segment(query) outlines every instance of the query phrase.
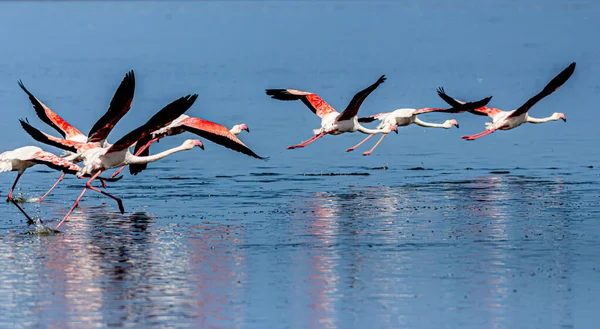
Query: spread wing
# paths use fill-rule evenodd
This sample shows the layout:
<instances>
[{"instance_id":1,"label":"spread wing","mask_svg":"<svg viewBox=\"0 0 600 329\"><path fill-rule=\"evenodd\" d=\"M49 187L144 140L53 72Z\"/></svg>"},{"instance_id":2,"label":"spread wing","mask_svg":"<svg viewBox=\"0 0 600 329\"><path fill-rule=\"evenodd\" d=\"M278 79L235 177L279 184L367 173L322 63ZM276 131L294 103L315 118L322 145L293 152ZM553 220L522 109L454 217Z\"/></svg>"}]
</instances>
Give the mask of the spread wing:
<instances>
[{"instance_id":1,"label":"spread wing","mask_svg":"<svg viewBox=\"0 0 600 329\"><path fill-rule=\"evenodd\" d=\"M53 169L67 173L72 174L76 174L80 169L80 167L73 163L51 153L43 151L38 151L32 155L32 156L29 160L36 163L45 165Z\"/></svg>"},{"instance_id":2,"label":"spread wing","mask_svg":"<svg viewBox=\"0 0 600 329\"><path fill-rule=\"evenodd\" d=\"M249 148L235 135L223 125L199 118L188 117L181 122L181 128L232 150L260 159L266 159L258 155Z\"/></svg>"},{"instance_id":3,"label":"spread wing","mask_svg":"<svg viewBox=\"0 0 600 329\"><path fill-rule=\"evenodd\" d=\"M470 103L455 99L446 94L443 88L439 87L437 90L438 96L451 106L454 108L445 110L450 113L458 113L466 111L475 115L488 116L493 117L498 113L503 111L496 108L491 108L484 106L490 101L492 97L485 98L479 101Z\"/></svg>"},{"instance_id":4,"label":"spread wing","mask_svg":"<svg viewBox=\"0 0 600 329\"><path fill-rule=\"evenodd\" d=\"M575 61L566 68L555 77L545 86L543 90L533 97L531 98L524 104L516 110L511 113L508 117L517 117L525 113L533 106L542 99L547 96L551 94L558 89L570 78L574 71L576 65Z\"/></svg>"},{"instance_id":5,"label":"spread wing","mask_svg":"<svg viewBox=\"0 0 600 329\"><path fill-rule=\"evenodd\" d=\"M24 130L32 137L37 141L42 143L56 147L64 150L74 152L78 152L78 148L81 148L85 146L85 143L77 142L55 137L45 133L32 126L27 122L23 120L19 120Z\"/></svg>"},{"instance_id":6,"label":"spread wing","mask_svg":"<svg viewBox=\"0 0 600 329\"><path fill-rule=\"evenodd\" d=\"M332 107L319 96L313 93L298 90L290 89L267 89L266 94L270 96L274 99L287 101L294 100L300 100L314 113L321 118L331 113L338 113Z\"/></svg>"},{"instance_id":7,"label":"spread wing","mask_svg":"<svg viewBox=\"0 0 600 329\"><path fill-rule=\"evenodd\" d=\"M84 136L81 132L58 115L50 109L38 99L31 93L27 90L21 80L19 80L18 83L21 88L28 96L38 117L45 123L52 127L64 137L64 138L71 139L77 135Z\"/></svg>"},{"instance_id":8,"label":"spread wing","mask_svg":"<svg viewBox=\"0 0 600 329\"><path fill-rule=\"evenodd\" d=\"M128 148L139 140L146 138L151 135L152 132L168 125L191 107L197 98L197 94L189 95L180 98L166 106L157 113L143 125L132 131L120 139L107 150L106 154L123 150Z\"/></svg>"},{"instance_id":9,"label":"spread wing","mask_svg":"<svg viewBox=\"0 0 600 329\"><path fill-rule=\"evenodd\" d=\"M116 91L107 111L93 126L88 135L88 142L102 142L106 139L110 132L116 124L130 109L134 95L135 85L135 79L133 70L128 72Z\"/></svg>"},{"instance_id":10,"label":"spread wing","mask_svg":"<svg viewBox=\"0 0 600 329\"><path fill-rule=\"evenodd\" d=\"M352 99L347 107L336 119L336 121L340 121L349 120L356 116L357 116L359 109L363 102L366 98L372 92L382 83L386 80L385 75L382 75L375 83L363 90L357 93Z\"/></svg>"},{"instance_id":11,"label":"spread wing","mask_svg":"<svg viewBox=\"0 0 600 329\"><path fill-rule=\"evenodd\" d=\"M364 123L368 123L376 120L380 120L388 114L390 112L386 112L382 113L379 113L371 116L363 117L358 119L358 122Z\"/></svg>"}]
</instances>

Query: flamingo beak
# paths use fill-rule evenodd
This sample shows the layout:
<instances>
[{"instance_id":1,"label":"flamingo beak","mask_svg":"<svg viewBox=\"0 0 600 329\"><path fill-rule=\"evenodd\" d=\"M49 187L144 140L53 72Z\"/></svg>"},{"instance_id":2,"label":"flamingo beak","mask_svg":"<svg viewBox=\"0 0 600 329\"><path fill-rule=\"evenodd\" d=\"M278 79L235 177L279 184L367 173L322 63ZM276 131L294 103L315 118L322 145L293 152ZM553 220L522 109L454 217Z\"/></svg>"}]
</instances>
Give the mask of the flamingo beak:
<instances>
[{"instance_id":1,"label":"flamingo beak","mask_svg":"<svg viewBox=\"0 0 600 329\"><path fill-rule=\"evenodd\" d=\"M199 140L194 140L194 146L200 147L203 151L204 149L203 143Z\"/></svg>"},{"instance_id":2,"label":"flamingo beak","mask_svg":"<svg viewBox=\"0 0 600 329\"><path fill-rule=\"evenodd\" d=\"M563 114L561 114L560 117L564 122L568 121L566 120L566 116Z\"/></svg>"},{"instance_id":3,"label":"flamingo beak","mask_svg":"<svg viewBox=\"0 0 600 329\"><path fill-rule=\"evenodd\" d=\"M457 129L458 127L459 129L459 125L457 121L455 125Z\"/></svg>"},{"instance_id":4,"label":"flamingo beak","mask_svg":"<svg viewBox=\"0 0 600 329\"><path fill-rule=\"evenodd\" d=\"M392 126L391 130L392 128L392 132L393 130L397 135L398 133L398 131L397 126L393 125L395 126Z\"/></svg>"}]
</instances>

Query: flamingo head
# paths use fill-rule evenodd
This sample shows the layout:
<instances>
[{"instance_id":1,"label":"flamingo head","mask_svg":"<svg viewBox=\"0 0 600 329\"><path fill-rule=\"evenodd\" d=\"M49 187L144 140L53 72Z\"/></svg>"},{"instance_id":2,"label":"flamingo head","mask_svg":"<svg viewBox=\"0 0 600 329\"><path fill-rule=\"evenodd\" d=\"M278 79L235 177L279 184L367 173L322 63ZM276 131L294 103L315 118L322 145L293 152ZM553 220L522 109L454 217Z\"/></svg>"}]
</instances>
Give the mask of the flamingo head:
<instances>
[{"instance_id":1,"label":"flamingo head","mask_svg":"<svg viewBox=\"0 0 600 329\"><path fill-rule=\"evenodd\" d=\"M553 117L557 118L556 119L556 120L560 119L564 121L565 123L566 121L566 117L564 113L555 112L554 114L553 112Z\"/></svg>"},{"instance_id":2,"label":"flamingo head","mask_svg":"<svg viewBox=\"0 0 600 329\"><path fill-rule=\"evenodd\" d=\"M397 125L391 125L389 129L391 130L389 131L394 131L397 135L398 133Z\"/></svg>"},{"instance_id":3,"label":"flamingo head","mask_svg":"<svg viewBox=\"0 0 600 329\"><path fill-rule=\"evenodd\" d=\"M182 146L186 149L190 150L197 146L204 150L204 148L203 144L200 140L196 139L192 140L193 139L189 139L185 141Z\"/></svg>"},{"instance_id":4,"label":"flamingo head","mask_svg":"<svg viewBox=\"0 0 600 329\"><path fill-rule=\"evenodd\" d=\"M246 131L249 133L249 129L247 125L243 123L241 124L239 124L232 127L230 131L234 134L237 135L243 131L245 130Z\"/></svg>"},{"instance_id":5,"label":"flamingo head","mask_svg":"<svg viewBox=\"0 0 600 329\"><path fill-rule=\"evenodd\" d=\"M453 119L451 120L446 120L444 124L447 128L451 128L453 126L457 126L455 127L459 128L459 125L457 121Z\"/></svg>"}]
</instances>

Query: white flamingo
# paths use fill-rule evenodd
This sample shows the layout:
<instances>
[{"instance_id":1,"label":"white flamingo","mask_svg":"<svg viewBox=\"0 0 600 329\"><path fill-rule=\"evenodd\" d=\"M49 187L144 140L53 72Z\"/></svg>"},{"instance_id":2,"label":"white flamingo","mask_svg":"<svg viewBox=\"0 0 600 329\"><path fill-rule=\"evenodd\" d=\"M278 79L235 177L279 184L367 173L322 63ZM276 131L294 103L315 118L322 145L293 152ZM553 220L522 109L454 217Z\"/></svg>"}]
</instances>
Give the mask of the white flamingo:
<instances>
[{"instance_id":1,"label":"white flamingo","mask_svg":"<svg viewBox=\"0 0 600 329\"><path fill-rule=\"evenodd\" d=\"M314 113L321 118L321 128L313 130L314 136L311 138L297 145L287 147L287 149L301 148L328 134L337 135L348 132L353 132L358 131L367 134L376 134L381 133L386 134L393 130L397 133L396 126L391 126L384 129L377 129L375 130L364 127L358 122L357 115L361 105L368 95L387 79L382 75L374 84L359 92L354 96L345 110L341 114L335 110L320 97L316 94L309 92L291 89L267 89L265 93L275 99L288 101L289 100L301 100Z\"/></svg>"},{"instance_id":2,"label":"white flamingo","mask_svg":"<svg viewBox=\"0 0 600 329\"><path fill-rule=\"evenodd\" d=\"M493 98L491 96L475 102L463 104L457 107L449 108L422 108L418 109L404 108L395 110L391 112L381 113L371 116L360 118L357 121L366 123L379 120L380 122L376 129L385 129L390 126L400 127L415 124L423 127L448 129L454 126L459 127L458 123L455 119L447 120L443 124L430 123L420 120L417 116L420 114L435 112L456 113L461 113L467 111L467 109L472 109L484 106ZM379 140L370 150L363 153L363 156L369 156L382 141L387 134L383 134ZM371 134L358 144L346 150L346 152L351 152L375 135Z\"/></svg>"},{"instance_id":3,"label":"white flamingo","mask_svg":"<svg viewBox=\"0 0 600 329\"><path fill-rule=\"evenodd\" d=\"M543 98L551 94L562 86L570 77L573 73L577 63L573 62L548 83L543 90L531 98L517 109L512 111L503 111L499 109L485 106L468 111L477 115L488 116L492 118L492 122L486 122L486 130L480 133L461 137L466 140L475 140L498 130L508 130L513 129L527 122L529 123L538 124L553 121L562 120L566 122L566 117L563 113L555 112L550 117L542 118L535 118L528 115L530 108ZM460 105L462 101L457 100L445 94L444 90L440 88L438 92L439 96L445 101L452 106Z\"/></svg>"},{"instance_id":4,"label":"white flamingo","mask_svg":"<svg viewBox=\"0 0 600 329\"><path fill-rule=\"evenodd\" d=\"M62 158L51 153L44 151L40 148L35 146L25 146L11 151L7 151L0 154L0 172L17 171L18 173L8 195L7 202L9 201L16 205L19 209L27 218L31 222L32 220L14 200L12 194L20 178L27 169L38 164L42 164L56 170L62 171L63 173L76 174L82 169L67 159L66 158ZM103 180L105 178L99 178Z\"/></svg>"}]
</instances>

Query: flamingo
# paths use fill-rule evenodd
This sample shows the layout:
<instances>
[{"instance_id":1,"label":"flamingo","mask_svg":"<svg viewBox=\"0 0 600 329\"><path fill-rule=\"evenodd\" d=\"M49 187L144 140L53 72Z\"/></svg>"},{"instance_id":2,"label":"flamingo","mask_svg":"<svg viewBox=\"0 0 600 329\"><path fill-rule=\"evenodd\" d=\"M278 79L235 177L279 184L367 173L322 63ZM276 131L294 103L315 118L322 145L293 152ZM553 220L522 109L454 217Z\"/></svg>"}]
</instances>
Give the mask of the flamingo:
<instances>
[{"instance_id":1,"label":"flamingo","mask_svg":"<svg viewBox=\"0 0 600 329\"><path fill-rule=\"evenodd\" d=\"M486 105L492 98L491 96L481 100L464 104L451 108L422 108L418 109L406 108L397 109L391 112L380 113L375 115L359 118L357 122L371 122L376 120L380 121L377 129L383 129L389 126L397 126L395 127L407 126L413 123L423 127L448 129L454 126L459 127L458 123L455 119L447 120L441 124L424 122L417 117L419 114L435 112L460 113L467 111L467 109L474 109ZM362 156L369 156L388 134L382 134L381 138L370 150L363 153ZM346 152L351 152L375 135L371 134L356 145L346 150Z\"/></svg>"},{"instance_id":2,"label":"flamingo","mask_svg":"<svg viewBox=\"0 0 600 329\"><path fill-rule=\"evenodd\" d=\"M166 106L152 117L146 123L127 134L111 146L107 148L95 147L83 151L84 164L77 176L80 178L90 174L92 176L87 182L85 187L68 212L56 227L56 231L63 224L82 198L88 188L105 195L116 201L119 207L120 212L124 214L124 208L121 199L106 192L92 186L91 183L105 170L132 164L144 164L157 161L165 157L178 152L192 149L197 146L203 149L203 143L199 140L193 140L189 139L179 146L151 156L137 156L130 153L129 148L134 145L137 141L148 138L152 132L168 125L192 106L199 95L195 94L182 97Z\"/></svg>"},{"instance_id":3,"label":"flamingo","mask_svg":"<svg viewBox=\"0 0 600 329\"><path fill-rule=\"evenodd\" d=\"M512 111L504 111L496 108L492 108L485 106L468 111L474 114L491 117L492 122L486 122L486 130L482 132L472 135L462 136L461 138L470 141L475 140L499 130L508 130L516 128L526 122L536 124L552 121L562 120L566 123L566 117L564 113L555 112L551 116L544 118L535 118L528 115L530 108L545 97L551 94L558 89L568 80L575 70L576 63L573 62L555 77L545 86L543 90L531 98L517 109ZM446 95L443 88L439 88L438 94L442 99L452 106L460 105L463 102Z\"/></svg>"},{"instance_id":4,"label":"flamingo","mask_svg":"<svg viewBox=\"0 0 600 329\"><path fill-rule=\"evenodd\" d=\"M8 195L7 202L12 202L23 213L30 223L34 222L14 200L12 194L20 178L27 169L38 164L43 164L53 169L61 171L64 173L75 174L79 172L81 168L67 159L42 150L41 148L34 146L26 146L13 150L4 152L0 154L0 172L17 171L18 173ZM110 179L100 178L102 180L115 181L119 179Z\"/></svg>"},{"instance_id":5,"label":"flamingo","mask_svg":"<svg viewBox=\"0 0 600 329\"><path fill-rule=\"evenodd\" d=\"M149 148L151 144L167 136L172 136L181 134L187 131L209 140L225 147L258 159L268 159L258 155L246 146L236 135L245 130L249 132L249 127L245 124L241 124L235 125L229 130L224 126L220 124L199 118L191 117L184 114L177 118L170 124L153 132L146 138L139 140L135 147L134 154L145 156L149 155ZM147 168L147 164L132 164L129 167L131 175L136 175ZM114 173L111 177L118 175L124 168L124 166Z\"/></svg>"},{"instance_id":6,"label":"flamingo","mask_svg":"<svg viewBox=\"0 0 600 329\"><path fill-rule=\"evenodd\" d=\"M135 78L133 70L127 73L115 93L107 111L94 125L87 136L54 112L26 89L22 81L18 81L20 87L28 96L38 117L44 122L59 132L63 137L66 142L91 143L95 146L108 146L106 139L109 133L120 119L130 110L135 88ZM33 202L42 202L65 177L64 171L63 173L51 188L41 197L27 200ZM82 161L81 154L76 150L67 150L65 153L67 159L75 163ZM55 141L49 145L57 146ZM104 180L102 182L105 188Z\"/></svg>"},{"instance_id":7,"label":"flamingo","mask_svg":"<svg viewBox=\"0 0 600 329\"><path fill-rule=\"evenodd\" d=\"M345 110L341 113L336 111L317 94L309 92L291 89L267 89L265 93L274 99L287 101L292 100L301 100L314 113L321 118L321 128L313 130L315 136L297 145L287 147L287 149L301 148L328 134L336 135L348 132L353 132L358 131L367 134L374 134L381 133L386 134L392 131L398 132L395 126L390 126L385 129L380 129L374 130L363 127L358 121L357 116L360 106L367 96L386 80L385 75L382 75L374 84L359 92L354 96Z\"/></svg>"}]
</instances>

